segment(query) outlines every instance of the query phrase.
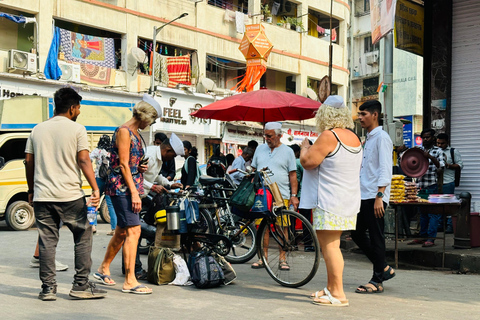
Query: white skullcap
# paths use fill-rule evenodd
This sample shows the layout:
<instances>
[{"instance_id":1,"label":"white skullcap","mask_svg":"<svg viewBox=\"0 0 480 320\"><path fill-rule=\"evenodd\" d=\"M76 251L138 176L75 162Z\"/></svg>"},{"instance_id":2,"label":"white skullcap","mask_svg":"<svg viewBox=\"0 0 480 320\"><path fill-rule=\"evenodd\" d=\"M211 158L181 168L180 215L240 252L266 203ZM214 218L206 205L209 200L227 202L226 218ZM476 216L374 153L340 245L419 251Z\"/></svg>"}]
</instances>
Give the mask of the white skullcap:
<instances>
[{"instance_id":1,"label":"white skullcap","mask_svg":"<svg viewBox=\"0 0 480 320\"><path fill-rule=\"evenodd\" d=\"M144 93L142 100L154 107L157 112L159 119L162 115L162 109L158 101L156 100L151 96L146 93Z\"/></svg>"},{"instance_id":2,"label":"white skullcap","mask_svg":"<svg viewBox=\"0 0 480 320\"><path fill-rule=\"evenodd\" d=\"M184 154L184 148L183 143L178 136L174 133L172 133L169 139L170 144L172 148L175 152L178 157L178 155L183 156Z\"/></svg>"},{"instance_id":3,"label":"white skullcap","mask_svg":"<svg viewBox=\"0 0 480 320\"><path fill-rule=\"evenodd\" d=\"M265 124L265 130L273 130L280 129L282 128L282 124L279 122L269 122Z\"/></svg>"},{"instance_id":4,"label":"white skullcap","mask_svg":"<svg viewBox=\"0 0 480 320\"><path fill-rule=\"evenodd\" d=\"M342 97L338 95L330 95L324 102L323 104L326 105L330 106L334 108L342 108L346 107L344 103L344 101Z\"/></svg>"}]
</instances>

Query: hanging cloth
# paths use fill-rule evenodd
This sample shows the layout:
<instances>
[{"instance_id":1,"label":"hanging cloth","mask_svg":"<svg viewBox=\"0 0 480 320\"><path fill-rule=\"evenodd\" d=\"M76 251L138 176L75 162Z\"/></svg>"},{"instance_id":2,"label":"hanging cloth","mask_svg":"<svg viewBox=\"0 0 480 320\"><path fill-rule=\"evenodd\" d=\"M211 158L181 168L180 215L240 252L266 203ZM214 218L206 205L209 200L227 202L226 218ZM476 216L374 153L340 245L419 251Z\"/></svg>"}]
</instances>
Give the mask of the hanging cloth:
<instances>
[{"instance_id":1,"label":"hanging cloth","mask_svg":"<svg viewBox=\"0 0 480 320\"><path fill-rule=\"evenodd\" d=\"M47 79L56 80L60 79L62 72L58 64L58 56L60 41L60 29L56 26L54 33L51 45L48 53L44 71L44 73Z\"/></svg>"},{"instance_id":2,"label":"hanging cloth","mask_svg":"<svg viewBox=\"0 0 480 320\"><path fill-rule=\"evenodd\" d=\"M245 33L245 16L242 12L236 11L235 14L236 29L237 33Z\"/></svg>"}]
</instances>

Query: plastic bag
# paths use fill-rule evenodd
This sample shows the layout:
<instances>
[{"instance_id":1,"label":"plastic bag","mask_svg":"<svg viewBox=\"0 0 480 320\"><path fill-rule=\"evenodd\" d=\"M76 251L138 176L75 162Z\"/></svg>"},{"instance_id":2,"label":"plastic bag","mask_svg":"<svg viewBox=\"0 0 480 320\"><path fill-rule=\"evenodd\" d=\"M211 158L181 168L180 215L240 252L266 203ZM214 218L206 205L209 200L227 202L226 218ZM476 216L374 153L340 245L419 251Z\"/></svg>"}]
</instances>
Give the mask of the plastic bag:
<instances>
[{"instance_id":1,"label":"plastic bag","mask_svg":"<svg viewBox=\"0 0 480 320\"><path fill-rule=\"evenodd\" d=\"M188 269L187 265L185 261L180 255L176 254L174 254L173 261L175 269L176 275L174 280L170 283L168 284L172 285L187 286L194 284L190 280L190 273Z\"/></svg>"}]
</instances>

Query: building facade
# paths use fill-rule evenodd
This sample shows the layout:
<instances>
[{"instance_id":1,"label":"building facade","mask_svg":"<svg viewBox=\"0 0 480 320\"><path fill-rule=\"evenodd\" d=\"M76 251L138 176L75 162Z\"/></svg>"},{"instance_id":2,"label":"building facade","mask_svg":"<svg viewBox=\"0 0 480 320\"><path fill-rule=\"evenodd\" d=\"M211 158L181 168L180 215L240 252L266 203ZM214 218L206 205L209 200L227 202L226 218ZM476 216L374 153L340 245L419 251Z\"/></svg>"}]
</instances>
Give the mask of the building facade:
<instances>
[{"instance_id":1,"label":"building facade","mask_svg":"<svg viewBox=\"0 0 480 320\"><path fill-rule=\"evenodd\" d=\"M268 59L267 71L255 88L265 86L270 89L292 92L306 96L307 86L317 90L319 80L328 73L329 49L330 1L242 0L148 0L142 1L116 0L5 0L0 3L0 12L17 17L35 18L35 22L17 23L5 18L0 18L0 85L4 99L11 97L10 92L27 93L32 84L42 87L42 81L52 89L45 95L52 95L56 86L69 85L79 88L84 96L105 94L109 99L122 101L138 99L141 93L153 90L159 97L165 110L180 109L164 116L152 129L150 136L156 131L176 132L189 139L206 152L199 152L199 161L204 163L209 155L208 141L222 138L223 128L215 121L193 121L189 115L191 111L230 94L239 77L245 73L245 59L238 49L245 24L260 23L265 26L266 34L274 47ZM349 80L347 45L347 32L350 16L350 7L345 1L335 0L332 7L334 32L332 80L335 93L346 96ZM51 45L57 30L60 30L58 57L63 73L60 79L42 80ZM176 57L186 69L181 69L183 81L170 77L168 82L163 78L165 66ZM108 64L91 64L88 58L97 59L95 54L107 54L107 49L111 58ZM158 63L153 87L150 74L153 62ZM152 48L154 28L162 27L156 38L156 47ZM98 39L105 40L105 48L98 48ZM184 13L189 14L172 23L168 23Z\"/></svg>"},{"instance_id":2,"label":"building facade","mask_svg":"<svg viewBox=\"0 0 480 320\"><path fill-rule=\"evenodd\" d=\"M379 87L384 78L384 38L372 45L371 31L370 0L351 0L351 26L349 32L350 57L349 58L351 74L349 98L352 108L352 113L355 118L359 106L368 99L377 99L383 103L384 96ZM403 50L393 48L393 117L407 119L413 123L407 126L408 130L404 134L404 143L410 147L415 146L415 138L420 134L422 126L423 102L423 57ZM358 124L357 133L364 134Z\"/></svg>"}]
</instances>

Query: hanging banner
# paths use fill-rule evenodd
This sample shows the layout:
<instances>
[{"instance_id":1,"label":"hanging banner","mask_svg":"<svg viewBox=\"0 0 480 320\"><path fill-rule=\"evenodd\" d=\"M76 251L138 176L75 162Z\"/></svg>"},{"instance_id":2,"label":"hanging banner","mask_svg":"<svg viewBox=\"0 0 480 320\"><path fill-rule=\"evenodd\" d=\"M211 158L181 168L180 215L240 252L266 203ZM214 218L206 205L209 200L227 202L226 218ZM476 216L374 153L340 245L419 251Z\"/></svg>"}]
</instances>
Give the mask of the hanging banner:
<instances>
[{"instance_id":1,"label":"hanging banner","mask_svg":"<svg viewBox=\"0 0 480 320\"><path fill-rule=\"evenodd\" d=\"M394 21L396 4L397 0L370 0L370 8L371 28L371 32L372 44L376 43L384 36L389 32L393 30L394 26Z\"/></svg>"},{"instance_id":2,"label":"hanging banner","mask_svg":"<svg viewBox=\"0 0 480 320\"><path fill-rule=\"evenodd\" d=\"M424 52L424 7L406 0L397 0L397 3L395 19L395 44L396 48L400 49L422 56Z\"/></svg>"}]
</instances>

